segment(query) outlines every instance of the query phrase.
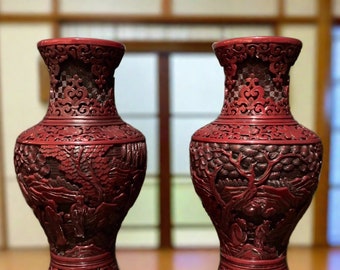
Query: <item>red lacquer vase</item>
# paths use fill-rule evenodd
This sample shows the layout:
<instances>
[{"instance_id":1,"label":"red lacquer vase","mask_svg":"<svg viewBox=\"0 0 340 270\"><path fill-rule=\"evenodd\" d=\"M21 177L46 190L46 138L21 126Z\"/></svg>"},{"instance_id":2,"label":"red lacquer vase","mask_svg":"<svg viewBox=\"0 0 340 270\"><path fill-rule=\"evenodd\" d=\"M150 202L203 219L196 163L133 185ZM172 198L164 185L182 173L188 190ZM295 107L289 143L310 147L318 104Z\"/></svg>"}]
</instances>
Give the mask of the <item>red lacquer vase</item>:
<instances>
[{"instance_id":1,"label":"red lacquer vase","mask_svg":"<svg viewBox=\"0 0 340 270\"><path fill-rule=\"evenodd\" d=\"M314 193L317 188L322 156L322 145L318 136L295 121L291 114L289 104L289 72L300 52L302 44L298 39L279 37L249 37L226 40L214 43L213 48L225 74L225 98L221 113L215 121L201 128L194 133L190 145L190 159L192 180L196 191L217 232L220 242L220 261L219 270L261 269L280 270L287 269L286 254L290 236L298 222L310 204Z\"/></svg>"},{"instance_id":2,"label":"red lacquer vase","mask_svg":"<svg viewBox=\"0 0 340 270\"><path fill-rule=\"evenodd\" d=\"M19 135L15 147L14 161L19 185L28 205L32 208L48 239L51 257L49 270L88 269L104 270L118 269L115 253L116 237L124 218L138 196L144 180L146 168L146 148L145 139L141 132L124 122L117 113L114 97L114 72L126 51L124 45L113 41L84 38L61 38L57 39L42 40L38 44L38 48L50 73L50 98L47 113L41 122Z\"/></svg>"}]
</instances>

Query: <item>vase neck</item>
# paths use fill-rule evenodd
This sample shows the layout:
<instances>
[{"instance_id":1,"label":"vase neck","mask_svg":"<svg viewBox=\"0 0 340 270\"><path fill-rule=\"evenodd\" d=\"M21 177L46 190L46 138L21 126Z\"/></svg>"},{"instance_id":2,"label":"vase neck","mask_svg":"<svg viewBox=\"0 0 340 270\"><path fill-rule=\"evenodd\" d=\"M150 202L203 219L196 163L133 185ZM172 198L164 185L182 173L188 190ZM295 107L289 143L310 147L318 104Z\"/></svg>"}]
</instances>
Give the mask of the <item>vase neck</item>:
<instances>
[{"instance_id":1,"label":"vase neck","mask_svg":"<svg viewBox=\"0 0 340 270\"><path fill-rule=\"evenodd\" d=\"M38 47L41 54L48 68L50 76L50 97L48 110L45 119L84 119L89 121L103 119L120 119L115 105L114 92L114 71L119 64L124 53L123 48L90 44L53 44L51 45Z\"/></svg>"},{"instance_id":2,"label":"vase neck","mask_svg":"<svg viewBox=\"0 0 340 270\"><path fill-rule=\"evenodd\" d=\"M266 65L261 62L255 63L258 61L249 61L249 62L239 66L234 77L226 76L225 97L224 104L222 110L222 115L228 116L228 115L244 117L284 117L290 115L289 98L289 88L287 74L285 79L278 83L275 83L274 79L271 75ZM286 80L286 84L282 82Z\"/></svg>"},{"instance_id":3,"label":"vase neck","mask_svg":"<svg viewBox=\"0 0 340 270\"><path fill-rule=\"evenodd\" d=\"M228 118L232 116L234 118L292 118L289 105L289 72L291 67L294 63L301 49L301 45L297 44L281 43L268 43L239 43L235 44L231 43L225 46L215 47L215 52L220 63L223 66L225 74L225 98L220 118Z\"/></svg>"}]
</instances>

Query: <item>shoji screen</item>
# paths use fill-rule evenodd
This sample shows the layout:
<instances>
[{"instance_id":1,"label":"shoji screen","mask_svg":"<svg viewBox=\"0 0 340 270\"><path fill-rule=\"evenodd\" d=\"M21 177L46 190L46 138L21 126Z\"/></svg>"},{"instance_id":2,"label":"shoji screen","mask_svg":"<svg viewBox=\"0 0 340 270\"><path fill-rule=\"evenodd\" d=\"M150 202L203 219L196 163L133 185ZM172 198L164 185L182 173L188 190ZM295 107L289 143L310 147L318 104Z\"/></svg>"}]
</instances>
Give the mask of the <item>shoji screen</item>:
<instances>
[{"instance_id":1,"label":"shoji screen","mask_svg":"<svg viewBox=\"0 0 340 270\"><path fill-rule=\"evenodd\" d=\"M116 86L115 88L117 109L124 120L140 130L145 135L147 143L148 156L147 175L141 192L135 204L127 216L120 231L117 241L118 246L140 247L157 247L159 243L159 219L158 215L159 211L158 194L159 181L158 177L159 171L158 156L159 150L158 125L158 76L157 55L153 53L127 53L117 71L115 76Z\"/></svg>"},{"instance_id":2,"label":"shoji screen","mask_svg":"<svg viewBox=\"0 0 340 270\"><path fill-rule=\"evenodd\" d=\"M25 246L37 246L44 245L46 241L44 234L32 212L25 202L17 183L13 163L13 151L16 138L22 131L41 120L46 111L46 104L41 104L39 93L39 75L38 70L39 54L36 48L36 41L51 36L51 28L47 24L12 24L0 26L1 77L2 113L3 111L1 122L3 126L4 165L5 183L6 190L5 190L7 221L8 243L10 247Z\"/></svg>"},{"instance_id":3,"label":"shoji screen","mask_svg":"<svg viewBox=\"0 0 340 270\"><path fill-rule=\"evenodd\" d=\"M332 67L332 90L330 94L329 105L329 110L331 122L331 143L330 182L330 187L328 199L329 200L328 227L328 240L331 245L336 246L340 246L340 220L339 216L340 196L340 174L338 169L338 165L340 160L340 109L339 105L340 89L340 49L340 27L333 28Z\"/></svg>"},{"instance_id":4,"label":"shoji screen","mask_svg":"<svg viewBox=\"0 0 340 270\"><path fill-rule=\"evenodd\" d=\"M317 9L318 1L316 0L301 0L297 1L293 0L284 0L284 5L283 7L285 16L290 17L312 16L316 16L317 14Z\"/></svg>"},{"instance_id":5,"label":"shoji screen","mask_svg":"<svg viewBox=\"0 0 340 270\"><path fill-rule=\"evenodd\" d=\"M224 88L224 73L217 60L212 53L175 53L171 55L170 62L171 120L170 118L171 136L171 168L172 207L171 212L173 224L172 238L174 246L215 245L218 243L216 234L207 215L204 210L201 203L194 190L190 179L189 162L189 144L191 136L195 130L215 119L222 107Z\"/></svg>"},{"instance_id":6,"label":"shoji screen","mask_svg":"<svg viewBox=\"0 0 340 270\"><path fill-rule=\"evenodd\" d=\"M95 0L71 0L73 1L65 0L60 0L60 12L66 14L126 14L131 15L135 14L142 15L140 14L146 15L157 14L161 13L161 0L126 0L122 1L118 0L102 0L99 2Z\"/></svg>"},{"instance_id":7,"label":"shoji screen","mask_svg":"<svg viewBox=\"0 0 340 270\"><path fill-rule=\"evenodd\" d=\"M299 24L286 24L281 27L281 35L294 37L299 39L304 43L299 57L291 70L290 85L290 106L295 119L313 131L315 128L315 121L316 83L316 75L317 69L316 65L317 45L317 28L311 24L297 25ZM305 245L311 245L313 241L313 202L306 213L298 224L292 235L290 243L292 244Z\"/></svg>"},{"instance_id":8,"label":"shoji screen","mask_svg":"<svg viewBox=\"0 0 340 270\"><path fill-rule=\"evenodd\" d=\"M175 14L196 15L201 15L205 16L208 15L217 16L221 15L226 16L231 16L235 17L240 16L264 16L268 17L277 15L279 10L278 6L279 2L278 0L240 0L236 1L230 0L216 0L212 1L208 0L188 0L184 1L180 0L174 0L172 8L173 8Z\"/></svg>"},{"instance_id":9,"label":"shoji screen","mask_svg":"<svg viewBox=\"0 0 340 270\"><path fill-rule=\"evenodd\" d=\"M171 151L171 184L172 204L171 213L173 225L172 234L173 246L178 247L211 246L219 245L216 233L195 192L190 178L189 163L189 141L194 131L216 118L222 108L224 91L224 73L213 52L209 53L173 53L170 57L170 103ZM237 36L258 35L273 35L271 27L264 26L250 27L235 26L223 28L223 38L229 38Z\"/></svg>"},{"instance_id":10,"label":"shoji screen","mask_svg":"<svg viewBox=\"0 0 340 270\"><path fill-rule=\"evenodd\" d=\"M204 41L211 42L227 38L254 35L271 35L278 34L301 38L304 43L302 54L292 72L292 84L291 107L297 119L312 129L314 124L313 109L315 99L316 57L316 23L307 21L317 15L317 0L282 0L283 6L279 0L172 0L166 18L179 15L188 23L182 24L162 21L162 0L100 0L59 0L59 15L66 15L64 19L53 21L59 28L61 36L75 36L92 37L128 41L161 41L165 42L182 41ZM38 64L39 58L35 43L40 39L52 37L52 21L38 22L33 16L52 13L53 0L0 0L0 14L29 14L36 21L29 23L4 23L0 24L1 88L1 122L3 134L3 144L6 203L8 215L8 237L10 247L46 245L46 240L38 223L23 200L15 180L12 158L14 139L20 131L41 119L46 109L46 105L40 102L38 87ZM216 117L222 107L223 89L223 73L213 53L185 53L177 51L169 53L170 97L170 122L171 199L172 239L174 246L181 247L198 245L207 246L217 245L216 235L193 189L189 175L188 148L189 139L193 131ZM131 52L128 47L126 54L116 73L116 99L118 110L124 119L141 130L147 138L149 156L147 177L141 195L127 217L119 234L118 245L126 247L157 247L159 243L159 110L159 102L158 75L158 52ZM312 226L313 214L312 207L298 226L291 242L299 244L310 244L312 240ZM119 23L94 22L93 16L117 16L160 18L160 23L130 22L123 20ZM214 17L232 19L245 22L245 18L260 18L262 22L268 17L268 24L257 24L249 20L249 24L230 24L214 23ZM72 14L85 18L87 13L91 15L92 21L87 23L72 20ZM334 14L340 14L340 0L334 2ZM210 23L198 23L196 18L211 19ZM189 99L195 98L193 102L185 102ZM301 19L308 18L302 25ZM189 23L192 17L195 23ZM290 18L286 22L281 18ZM298 23L292 23L296 17ZM26 234L28 226L31 231Z\"/></svg>"},{"instance_id":11,"label":"shoji screen","mask_svg":"<svg viewBox=\"0 0 340 270\"><path fill-rule=\"evenodd\" d=\"M2 14L8 14L12 13L21 14L28 14L32 15L43 14L47 14L51 12L52 8L52 0L1 0L0 5L0 10Z\"/></svg>"},{"instance_id":12,"label":"shoji screen","mask_svg":"<svg viewBox=\"0 0 340 270\"><path fill-rule=\"evenodd\" d=\"M49 23L39 22L32 23L18 22L9 22L3 21L0 25L0 73L1 83L0 87L1 95L0 103L1 117L0 122L2 133L1 141L3 149L1 160L2 165L4 180L4 190L0 190L0 196L4 196L4 209L7 213L7 217L6 221L0 220L0 226L6 226L7 238L9 247L27 247L46 246L46 238L38 222L24 200L17 183L13 163L13 151L15 140L18 134L26 128L40 121L46 110L46 106L40 102L39 89L39 77L38 68L39 54L36 47L36 42L41 39L51 37L52 30ZM4 14L39 15L45 15L51 13L52 1L47 0L1 0L0 5L0 17ZM0 219L2 216L0 212Z\"/></svg>"}]
</instances>

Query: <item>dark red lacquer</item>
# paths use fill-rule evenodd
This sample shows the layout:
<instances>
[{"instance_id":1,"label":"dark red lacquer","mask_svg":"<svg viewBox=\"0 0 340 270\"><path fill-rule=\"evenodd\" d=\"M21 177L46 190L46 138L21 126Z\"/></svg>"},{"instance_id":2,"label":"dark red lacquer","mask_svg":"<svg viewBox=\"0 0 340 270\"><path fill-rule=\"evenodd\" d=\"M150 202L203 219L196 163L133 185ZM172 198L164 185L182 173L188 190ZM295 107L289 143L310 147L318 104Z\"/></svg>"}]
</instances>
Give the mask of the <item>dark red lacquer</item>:
<instances>
[{"instance_id":1,"label":"dark red lacquer","mask_svg":"<svg viewBox=\"0 0 340 270\"><path fill-rule=\"evenodd\" d=\"M146 148L145 139L141 132L124 122L117 113L114 97L114 72L124 55L125 47L119 43L105 40L81 38L63 38L39 41L38 48L48 68L50 76L50 99L47 113L41 122L24 132L17 138L14 159L18 182L28 204L33 210L48 238L51 256L50 270L83 269L109 270L118 269L115 253L116 237L122 222L128 211L135 201L143 184L146 168Z\"/></svg>"},{"instance_id":2,"label":"dark red lacquer","mask_svg":"<svg viewBox=\"0 0 340 270\"><path fill-rule=\"evenodd\" d=\"M295 121L290 112L289 103L289 71L299 55L302 45L299 40L281 37L251 37L227 40L214 43L213 48L219 61L225 72L225 98L221 113L216 120L198 130L193 134L190 146L191 173L194 187L215 227L220 241L220 261L219 270L262 269L278 270L288 269L286 255L289 239L296 225L307 209L317 188L322 156L322 145L318 136Z\"/></svg>"}]
</instances>

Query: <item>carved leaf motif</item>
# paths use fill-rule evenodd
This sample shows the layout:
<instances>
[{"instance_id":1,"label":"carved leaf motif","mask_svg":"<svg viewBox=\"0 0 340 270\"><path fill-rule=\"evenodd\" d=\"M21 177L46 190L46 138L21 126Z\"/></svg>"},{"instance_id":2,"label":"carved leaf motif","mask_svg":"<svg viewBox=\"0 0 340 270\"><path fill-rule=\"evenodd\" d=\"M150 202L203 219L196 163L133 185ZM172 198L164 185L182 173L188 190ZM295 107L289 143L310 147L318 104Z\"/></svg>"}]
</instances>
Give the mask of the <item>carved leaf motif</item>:
<instances>
[{"instance_id":1,"label":"carved leaf motif","mask_svg":"<svg viewBox=\"0 0 340 270\"><path fill-rule=\"evenodd\" d=\"M219 234L223 245L227 245L226 252L231 256L250 259L273 259L280 255L287 246L289 237L282 240L282 231L290 235L295 226L296 222L308 206L318 183L318 176L321 165L321 144L309 145L264 145L252 144L248 145L234 144L224 144L197 142L192 141L190 148L192 177L196 191L200 197L207 212L210 216Z\"/></svg>"},{"instance_id":2,"label":"carved leaf motif","mask_svg":"<svg viewBox=\"0 0 340 270\"><path fill-rule=\"evenodd\" d=\"M48 237L51 244L51 249L56 252L67 251L69 256L76 256L70 251L78 245L87 245L92 244L96 247L90 250L111 250L115 242L115 238L121 223L127 212L137 197L144 179L146 164L146 151L144 142L134 144L102 145L48 145L36 146L17 144L15 157L19 183L27 202L33 209ZM36 163L38 158L41 163Z\"/></svg>"}]
</instances>

